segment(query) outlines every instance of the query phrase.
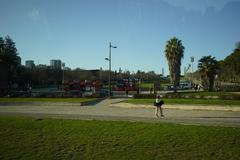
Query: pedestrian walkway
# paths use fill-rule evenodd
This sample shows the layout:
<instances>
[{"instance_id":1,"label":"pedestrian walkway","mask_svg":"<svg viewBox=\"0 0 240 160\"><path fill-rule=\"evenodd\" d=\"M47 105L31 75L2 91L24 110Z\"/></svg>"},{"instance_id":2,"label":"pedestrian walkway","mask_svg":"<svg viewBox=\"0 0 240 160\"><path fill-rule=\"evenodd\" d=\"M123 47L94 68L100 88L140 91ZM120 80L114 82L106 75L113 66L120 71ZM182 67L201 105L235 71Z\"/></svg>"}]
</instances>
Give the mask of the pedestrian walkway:
<instances>
[{"instance_id":1,"label":"pedestrian walkway","mask_svg":"<svg viewBox=\"0 0 240 160\"><path fill-rule=\"evenodd\" d=\"M64 106L45 105L30 105L0 106L0 115L19 115L37 117L61 118L74 119L84 119L91 120L89 119L104 120L123 120L130 121L153 122L169 122L185 124L199 124L210 125L233 126L240 127L240 112L220 111L193 110L171 109L164 109L164 113L165 117L161 118L155 117L154 111L154 107L150 108L133 108L135 107L126 108L117 106L127 99L116 98L111 99L107 99L103 100L97 104L93 105L79 106L69 106L63 105Z\"/></svg>"}]
</instances>

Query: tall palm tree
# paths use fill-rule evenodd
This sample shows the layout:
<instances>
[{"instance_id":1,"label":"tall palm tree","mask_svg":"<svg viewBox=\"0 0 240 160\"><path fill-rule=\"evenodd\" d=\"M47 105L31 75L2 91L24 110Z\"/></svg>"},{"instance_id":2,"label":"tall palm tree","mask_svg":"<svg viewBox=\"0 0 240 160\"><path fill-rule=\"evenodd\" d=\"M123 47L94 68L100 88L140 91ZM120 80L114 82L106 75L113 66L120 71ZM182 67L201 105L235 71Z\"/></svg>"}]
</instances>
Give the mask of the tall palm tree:
<instances>
[{"instance_id":1,"label":"tall palm tree","mask_svg":"<svg viewBox=\"0 0 240 160\"><path fill-rule=\"evenodd\" d=\"M205 56L200 59L199 61L198 68L200 72L201 76L201 79L204 89L206 89L210 91L214 90L213 89L215 76L217 74L218 64L217 60L213 57L209 55L210 56Z\"/></svg>"},{"instance_id":2,"label":"tall palm tree","mask_svg":"<svg viewBox=\"0 0 240 160\"><path fill-rule=\"evenodd\" d=\"M181 71L180 66L181 68L181 59L183 58L184 54L184 49L185 49L183 45L182 44L181 40L180 40L175 37L174 37L168 41L167 40L167 44L165 48L165 55L167 59L169 68L171 84L172 82L174 90L176 93L176 89L179 84L180 80L180 75Z\"/></svg>"}]
</instances>

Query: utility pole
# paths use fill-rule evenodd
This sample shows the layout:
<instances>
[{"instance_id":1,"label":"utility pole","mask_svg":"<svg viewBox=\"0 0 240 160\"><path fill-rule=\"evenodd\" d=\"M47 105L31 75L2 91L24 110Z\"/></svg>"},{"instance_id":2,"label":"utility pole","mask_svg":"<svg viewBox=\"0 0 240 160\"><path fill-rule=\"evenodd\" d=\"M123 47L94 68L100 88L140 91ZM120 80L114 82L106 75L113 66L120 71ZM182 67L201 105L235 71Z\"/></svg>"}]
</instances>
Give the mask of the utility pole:
<instances>
[{"instance_id":1,"label":"utility pole","mask_svg":"<svg viewBox=\"0 0 240 160\"><path fill-rule=\"evenodd\" d=\"M62 66L63 73L62 78L62 83L66 82L65 81L64 68L65 70L65 63L63 61Z\"/></svg>"},{"instance_id":2,"label":"utility pole","mask_svg":"<svg viewBox=\"0 0 240 160\"><path fill-rule=\"evenodd\" d=\"M192 84L193 82L193 66L194 58L193 55L190 59L192 64L192 76L191 74Z\"/></svg>"}]
</instances>

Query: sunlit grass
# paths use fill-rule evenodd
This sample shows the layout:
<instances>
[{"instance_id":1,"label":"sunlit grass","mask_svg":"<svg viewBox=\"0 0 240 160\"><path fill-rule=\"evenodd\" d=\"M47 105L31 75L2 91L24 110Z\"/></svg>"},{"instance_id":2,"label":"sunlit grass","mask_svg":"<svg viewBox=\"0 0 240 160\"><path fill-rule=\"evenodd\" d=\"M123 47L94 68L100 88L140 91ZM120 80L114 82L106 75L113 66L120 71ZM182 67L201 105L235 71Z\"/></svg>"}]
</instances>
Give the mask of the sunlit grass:
<instances>
[{"instance_id":1,"label":"sunlit grass","mask_svg":"<svg viewBox=\"0 0 240 160\"><path fill-rule=\"evenodd\" d=\"M239 159L240 155L240 128L209 127L205 126L189 126L173 124L151 123L114 122L112 121L91 121L73 120L51 119L43 119L15 117L0 116L0 134L1 138L0 145L0 159L115 159L138 159L226 159Z\"/></svg>"}]
</instances>

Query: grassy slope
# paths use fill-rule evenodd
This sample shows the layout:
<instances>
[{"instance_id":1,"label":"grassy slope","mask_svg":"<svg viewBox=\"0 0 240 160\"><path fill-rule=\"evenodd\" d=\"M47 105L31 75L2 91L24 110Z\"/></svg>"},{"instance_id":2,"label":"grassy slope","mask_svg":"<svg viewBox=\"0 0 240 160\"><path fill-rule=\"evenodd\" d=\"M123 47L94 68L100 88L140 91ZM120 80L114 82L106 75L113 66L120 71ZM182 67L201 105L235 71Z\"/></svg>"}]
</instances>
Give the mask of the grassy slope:
<instances>
[{"instance_id":1,"label":"grassy slope","mask_svg":"<svg viewBox=\"0 0 240 160\"><path fill-rule=\"evenodd\" d=\"M121 122L95 121L68 120L50 119L39 119L18 117L10 117L0 116L0 134L1 138L0 145L0 159L115 159L186 159L236 159L240 159L240 128L209 127L203 126L188 126L172 124L165 124Z\"/></svg>"},{"instance_id":2,"label":"grassy slope","mask_svg":"<svg viewBox=\"0 0 240 160\"><path fill-rule=\"evenodd\" d=\"M238 100L230 100L212 99L163 99L166 105L167 104L181 104L198 105L222 105L239 106L240 108L240 101ZM127 100L128 103L141 104L154 104L152 103L156 100L154 99L131 99Z\"/></svg>"},{"instance_id":3,"label":"grassy slope","mask_svg":"<svg viewBox=\"0 0 240 160\"><path fill-rule=\"evenodd\" d=\"M0 98L0 102L86 102L94 100L97 100L94 98Z\"/></svg>"}]
</instances>

